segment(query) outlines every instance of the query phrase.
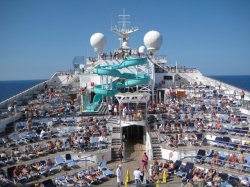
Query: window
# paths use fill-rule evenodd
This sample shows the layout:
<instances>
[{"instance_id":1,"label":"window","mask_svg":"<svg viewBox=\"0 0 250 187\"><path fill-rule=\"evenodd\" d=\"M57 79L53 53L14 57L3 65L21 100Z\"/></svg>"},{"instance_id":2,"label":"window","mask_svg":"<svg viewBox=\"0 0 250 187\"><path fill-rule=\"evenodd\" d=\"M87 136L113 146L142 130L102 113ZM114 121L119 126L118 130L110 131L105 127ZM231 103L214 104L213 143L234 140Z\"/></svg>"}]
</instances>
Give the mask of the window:
<instances>
[{"instance_id":1,"label":"window","mask_svg":"<svg viewBox=\"0 0 250 187\"><path fill-rule=\"evenodd\" d=\"M164 76L164 80L172 80L174 78L171 76Z\"/></svg>"}]
</instances>

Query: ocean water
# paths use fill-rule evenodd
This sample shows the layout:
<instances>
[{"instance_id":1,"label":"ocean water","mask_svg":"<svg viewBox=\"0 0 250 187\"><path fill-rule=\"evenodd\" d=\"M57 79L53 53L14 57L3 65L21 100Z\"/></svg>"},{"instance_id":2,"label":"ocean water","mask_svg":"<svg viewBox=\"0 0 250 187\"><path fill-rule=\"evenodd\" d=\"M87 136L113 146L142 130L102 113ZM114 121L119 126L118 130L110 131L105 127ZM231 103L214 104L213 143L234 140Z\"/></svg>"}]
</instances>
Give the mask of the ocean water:
<instances>
[{"instance_id":1,"label":"ocean water","mask_svg":"<svg viewBox=\"0 0 250 187\"><path fill-rule=\"evenodd\" d=\"M235 76L229 75L226 75L222 76L208 76L210 77L217 80L222 81L222 82L227 83L231 85L245 90L250 91L250 75L233 75Z\"/></svg>"},{"instance_id":2,"label":"ocean water","mask_svg":"<svg viewBox=\"0 0 250 187\"><path fill-rule=\"evenodd\" d=\"M11 80L9 81L0 81L0 102L13 96L21 92L26 90L26 89L30 88L35 85L44 81L46 80Z\"/></svg>"},{"instance_id":3,"label":"ocean water","mask_svg":"<svg viewBox=\"0 0 250 187\"><path fill-rule=\"evenodd\" d=\"M21 80L15 81L17 80L13 81L0 81L0 102L23 91L35 85L44 81L46 80ZM250 91L250 75L240 75L236 76L228 75L226 76L208 76L210 77L217 80L224 82L237 87L245 90Z\"/></svg>"}]
</instances>

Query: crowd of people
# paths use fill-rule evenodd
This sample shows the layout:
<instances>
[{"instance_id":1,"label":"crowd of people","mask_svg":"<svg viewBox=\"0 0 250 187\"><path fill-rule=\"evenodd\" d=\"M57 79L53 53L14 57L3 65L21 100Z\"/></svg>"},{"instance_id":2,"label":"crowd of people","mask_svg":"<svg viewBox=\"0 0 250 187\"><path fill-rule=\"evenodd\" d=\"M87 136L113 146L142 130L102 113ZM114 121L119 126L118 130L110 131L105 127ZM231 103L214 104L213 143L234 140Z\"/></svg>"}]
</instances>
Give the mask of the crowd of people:
<instances>
[{"instance_id":1,"label":"crowd of people","mask_svg":"<svg viewBox=\"0 0 250 187\"><path fill-rule=\"evenodd\" d=\"M108 104L108 107L109 115L116 116L118 116L120 111L122 120L127 121L140 121L144 119L145 119L145 112L142 108L137 106L134 104L128 104L130 105L124 104L120 105L120 108L118 105L112 104Z\"/></svg>"},{"instance_id":2,"label":"crowd of people","mask_svg":"<svg viewBox=\"0 0 250 187\"><path fill-rule=\"evenodd\" d=\"M250 147L247 141L242 140L242 137L249 137L250 133L248 125L249 121L247 115L241 115L239 111L234 109L240 105L238 105L240 101L234 97L229 97L223 96L223 90L220 90L220 93L214 92L210 96L208 93L211 88L207 88L203 87L204 90L199 92L204 94L192 94L194 95L189 94L184 97L178 97L177 95L171 94L167 95L168 100L164 103L152 103L149 107L149 112L157 116L157 121L153 129L158 131L161 141L171 148L178 149L179 146L210 146L212 151L213 146L220 147L221 151L214 151L209 162L208 163L211 170L202 170L195 168L191 170L188 179L187 186L193 186L195 182L202 183L209 183L210 186L218 186L222 180L223 174L216 172L214 168L221 167L233 169L242 173L242 179L239 181L246 186L250 184L250 179L244 177L244 173L249 172L250 165L249 159L250 157L245 155L250 152ZM226 142L207 138L207 133L213 136L228 139ZM240 100L244 100L244 92L241 92L241 96ZM228 148L236 151L233 153L227 152ZM212 170L213 172L212 178L207 176L211 174Z\"/></svg>"},{"instance_id":3,"label":"crowd of people","mask_svg":"<svg viewBox=\"0 0 250 187\"><path fill-rule=\"evenodd\" d=\"M187 187L208 185L213 187L220 186L221 184L229 181L231 186L239 185L248 186L250 183L250 179L245 175L249 170L248 154L250 151L247 141L241 141L241 137L248 137L250 133L249 127L238 129L238 133L235 134L232 127L244 125L244 120L248 125L248 119L242 116L239 111L235 110L238 106L238 99L224 96L221 89L219 94L212 91L211 97L208 93L211 88L207 88L203 94L194 95L192 96L188 95L184 97L178 97L177 95L169 94L167 101L156 103L158 102L150 102L147 109L149 114L155 115L153 130L158 131L159 137L171 147L176 148L187 145L203 147L204 146L219 146L222 151L214 151L211 155L211 159L203 170L200 166L190 169L185 175L185 186ZM148 166L148 162L143 158L141 162L141 167L136 168L133 173L135 184L142 184L145 182L144 175L148 181L156 182L159 178L163 179L163 172L166 171L166 177L169 178L173 174L173 170L177 171L177 166L172 157L167 161L159 162L155 160ZM224 142L218 142L206 138L206 132L220 137L226 134L233 137L228 144L222 145ZM241 176L235 178L230 174L222 172L228 168L241 172ZM233 146L234 153L223 151L223 149L230 149L230 146ZM221 160L222 154L226 154L226 158L222 164ZM219 166L225 168L219 172L215 170ZM245 98L242 93L241 100ZM123 178L118 180L124 182ZM228 128L228 124L230 124L230 128ZM234 138L239 139L233 141ZM121 166L119 166L120 171Z\"/></svg>"},{"instance_id":4,"label":"crowd of people","mask_svg":"<svg viewBox=\"0 0 250 187\"><path fill-rule=\"evenodd\" d=\"M57 156L53 157L54 153L58 155L64 155L71 151L82 151L94 151L100 149L106 149L110 143L108 130L105 117L75 117L75 101L68 96L69 87L62 87L56 88L46 85L43 92L39 93L36 98L27 102L27 105L20 106L20 112L24 113L22 120L17 122L15 126L16 132L9 135L1 139L3 142L0 154L0 167L4 168L8 171L0 176L0 180L7 184L10 184L14 182L21 183L31 182L32 180L53 174L57 172L66 171L72 169L70 165L66 164L60 165L57 171L51 169L59 165L55 162ZM80 179L75 181L76 184L84 180L79 178ZM90 180L86 180L86 184L90 182Z\"/></svg>"}]
</instances>

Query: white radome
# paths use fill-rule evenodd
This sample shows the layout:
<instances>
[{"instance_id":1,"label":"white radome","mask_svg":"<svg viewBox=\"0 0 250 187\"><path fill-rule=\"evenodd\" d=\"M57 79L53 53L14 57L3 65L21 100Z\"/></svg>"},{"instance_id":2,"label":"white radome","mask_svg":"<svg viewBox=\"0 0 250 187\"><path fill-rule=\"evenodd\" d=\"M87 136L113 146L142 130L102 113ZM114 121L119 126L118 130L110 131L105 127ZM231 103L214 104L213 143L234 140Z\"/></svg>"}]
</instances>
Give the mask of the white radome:
<instances>
[{"instance_id":1,"label":"white radome","mask_svg":"<svg viewBox=\"0 0 250 187\"><path fill-rule=\"evenodd\" d=\"M138 50L140 54L144 54L146 49L145 46L140 46Z\"/></svg>"},{"instance_id":2,"label":"white radome","mask_svg":"<svg viewBox=\"0 0 250 187\"><path fill-rule=\"evenodd\" d=\"M151 51L155 51L160 49L163 39L160 33L157 31L152 30L152 31L147 32L144 37L144 44L147 48L147 50Z\"/></svg>"},{"instance_id":3,"label":"white radome","mask_svg":"<svg viewBox=\"0 0 250 187\"><path fill-rule=\"evenodd\" d=\"M95 51L100 51L105 47L106 43L106 39L104 35L105 34L100 33L96 33L92 35L90 39L90 43L92 47L93 47Z\"/></svg>"}]
</instances>

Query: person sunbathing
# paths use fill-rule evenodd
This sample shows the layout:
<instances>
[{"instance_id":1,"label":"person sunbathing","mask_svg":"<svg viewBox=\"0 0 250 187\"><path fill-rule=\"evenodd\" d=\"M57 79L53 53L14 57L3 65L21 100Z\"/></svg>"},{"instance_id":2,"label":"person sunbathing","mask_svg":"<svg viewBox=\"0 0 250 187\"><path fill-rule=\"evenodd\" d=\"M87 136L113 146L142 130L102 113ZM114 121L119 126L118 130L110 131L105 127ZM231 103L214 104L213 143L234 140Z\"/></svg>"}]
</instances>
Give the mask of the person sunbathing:
<instances>
[{"instance_id":1,"label":"person sunbathing","mask_svg":"<svg viewBox=\"0 0 250 187\"><path fill-rule=\"evenodd\" d=\"M214 172L213 171L212 169L209 169L205 176L205 180L208 181L212 181Z\"/></svg>"},{"instance_id":2,"label":"person sunbathing","mask_svg":"<svg viewBox=\"0 0 250 187\"><path fill-rule=\"evenodd\" d=\"M213 183L214 181L216 186L217 185L220 186L221 182L221 178L220 174L217 173L213 179Z\"/></svg>"},{"instance_id":3,"label":"person sunbathing","mask_svg":"<svg viewBox=\"0 0 250 187\"><path fill-rule=\"evenodd\" d=\"M85 174L85 176L84 174L85 178L91 182L91 181L95 181L96 179L97 178L93 175Z\"/></svg>"},{"instance_id":4,"label":"person sunbathing","mask_svg":"<svg viewBox=\"0 0 250 187\"><path fill-rule=\"evenodd\" d=\"M211 166L215 166L218 162L219 158L219 155L215 153L213 156L211 163Z\"/></svg>"},{"instance_id":5,"label":"person sunbathing","mask_svg":"<svg viewBox=\"0 0 250 187\"><path fill-rule=\"evenodd\" d=\"M36 171L38 172L42 170L42 168L39 162L37 162L32 166L35 170Z\"/></svg>"},{"instance_id":6,"label":"person sunbathing","mask_svg":"<svg viewBox=\"0 0 250 187\"><path fill-rule=\"evenodd\" d=\"M51 167L55 164L50 160L52 159L48 159L46 162L46 167Z\"/></svg>"},{"instance_id":7,"label":"person sunbathing","mask_svg":"<svg viewBox=\"0 0 250 187\"><path fill-rule=\"evenodd\" d=\"M25 148L26 153L33 153L33 151L34 151L32 146L31 145L27 145Z\"/></svg>"},{"instance_id":8,"label":"person sunbathing","mask_svg":"<svg viewBox=\"0 0 250 187\"><path fill-rule=\"evenodd\" d=\"M235 154L234 152L231 156L230 154L229 161L230 163L234 165L232 166L236 166L236 164L238 161L238 159L236 155Z\"/></svg>"},{"instance_id":9,"label":"person sunbathing","mask_svg":"<svg viewBox=\"0 0 250 187\"><path fill-rule=\"evenodd\" d=\"M57 151L61 151L62 149L62 145L60 140L58 138L55 143L55 144Z\"/></svg>"},{"instance_id":10,"label":"person sunbathing","mask_svg":"<svg viewBox=\"0 0 250 187\"><path fill-rule=\"evenodd\" d=\"M106 177L105 176L102 171L97 171L99 170L95 171L96 176L102 177Z\"/></svg>"},{"instance_id":11,"label":"person sunbathing","mask_svg":"<svg viewBox=\"0 0 250 187\"><path fill-rule=\"evenodd\" d=\"M30 174L26 166L27 165L22 165L21 168L21 175L24 176L29 176Z\"/></svg>"},{"instance_id":12,"label":"person sunbathing","mask_svg":"<svg viewBox=\"0 0 250 187\"><path fill-rule=\"evenodd\" d=\"M16 178L20 177L21 173L21 171L19 167L17 166L16 166L13 171L12 173L12 177L15 178Z\"/></svg>"},{"instance_id":13,"label":"person sunbathing","mask_svg":"<svg viewBox=\"0 0 250 187\"><path fill-rule=\"evenodd\" d=\"M1 160L4 161L8 161L8 157L5 151L2 151L2 153L0 155Z\"/></svg>"},{"instance_id":14,"label":"person sunbathing","mask_svg":"<svg viewBox=\"0 0 250 187\"><path fill-rule=\"evenodd\" d=\"M38 144L36 144L35 149L37 157L38 156L42 156L44 153L40 145Z\"/></svg>"},{"instance_id":15,"label":"person sunbathing","mask_svg":"<svg viewBox=\"0 0 250 187\"><path fill-rule=\"evenodd\" d=\"M81 186L87 184L87 182L86 181L82 179L79 179L75 182Z\"/></svg>"},{"instance_id":16,"label":"person sunbathing","mask_svg":"<svg viewBox=\"0 0 250 187\"><path fill-rule=\"evenodd\" d=\"M169 170L170 168L170 170L174 170L175 166L174 162L170 162Z\"/></svg>"},{"instance_id":17,"label":"person sunbathing","mask_svg":"<svg viewBox=\"0 0 250 187\"><path fill-rule=\"evenodd\" d=\"M53 145L52 141L47 141L46 145L49 152L51 152L53 149Z\"/></svg>"},{"instance_id":18,"label":"person sunbathing","mask_svg":"<svg viewBox=\"0 0 250 187\"><path fill-rule=\"evenodd\" d=\"M65 163L64 163L61 168L61 169L65 171L69 171L71 168Z\"/></svg>"},{"instance_id":19,"label":"person sunbathing","mask_svg":"<svg viewBox=\"0 0 250 187\"><path fill-rule=\"evenodd\" d=\"M243 154L243 152L242 150L239 156L239 162L240 164L244 164L245 160L245 158Z\"/></svg>"}]
</instances>

